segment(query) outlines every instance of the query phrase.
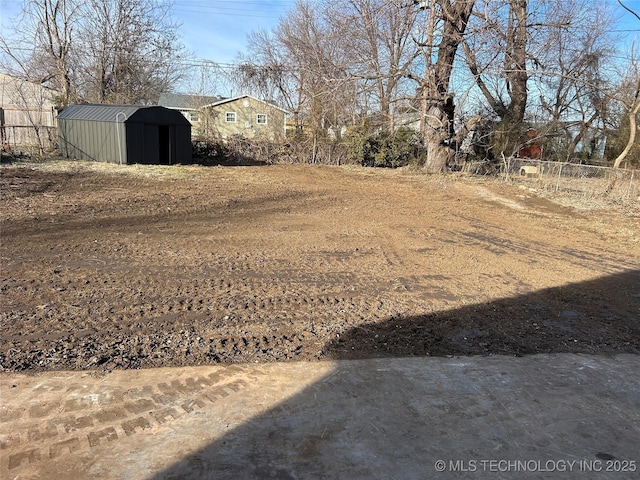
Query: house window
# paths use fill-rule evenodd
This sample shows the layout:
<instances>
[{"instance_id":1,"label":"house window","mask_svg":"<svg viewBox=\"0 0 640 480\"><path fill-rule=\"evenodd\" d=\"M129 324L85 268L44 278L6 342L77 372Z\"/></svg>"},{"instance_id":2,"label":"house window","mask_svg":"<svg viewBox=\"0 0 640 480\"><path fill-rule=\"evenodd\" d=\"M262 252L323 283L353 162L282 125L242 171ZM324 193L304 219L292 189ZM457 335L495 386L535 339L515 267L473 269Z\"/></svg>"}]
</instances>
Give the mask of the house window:
<instances>
[{"instance_id":1,"label":"house window","mask_svg":"<svg viewBox=\"0 0 640 480\"><path fill-rule=\"evenodd\" d=\"M235 123L236 121L236 112L226 112L226 122Z\"/></svg>"},{"instance_id":2,"label":"house window","mask_svg":"<svg viewBox=\"0 0 640 480\"><path fill-rule=\"evenodd\" d=\"M198 113L193 112L191 113L190 114L190 121L193 122L199 122L199 117Z\"/></svg>"},{"instance_id":3,"label":"house window","mask_svg":"<svg viewBox=\"0 0 640 480\"><path fill-rule=\"evenodd\" d=\"M256 119L257 124L267 124L267 115L265 114L257 114L257 121Z\"/></svg>"}]
</instances>

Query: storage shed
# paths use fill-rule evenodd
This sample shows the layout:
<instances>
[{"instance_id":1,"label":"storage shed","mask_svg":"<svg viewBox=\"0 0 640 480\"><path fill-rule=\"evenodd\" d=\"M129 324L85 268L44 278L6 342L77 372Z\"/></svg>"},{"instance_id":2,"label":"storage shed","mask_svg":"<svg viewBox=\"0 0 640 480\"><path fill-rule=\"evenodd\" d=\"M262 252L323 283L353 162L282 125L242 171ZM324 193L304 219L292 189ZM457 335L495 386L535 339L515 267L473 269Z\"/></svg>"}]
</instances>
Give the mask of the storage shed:
<instances>
[{"instance_id":1,"label":"storage shed","mask_svg":"<svg viewBox=\"0 0 640 480\"><path fill-rule=\"evenodd\" d=\"M191 123L178 111L159 106L146 106L90 104L70 106L58 115L58 134L60 154L65 157L94 161L127 164L162 164L191 163Z\"/></svg>"}]
</instances>

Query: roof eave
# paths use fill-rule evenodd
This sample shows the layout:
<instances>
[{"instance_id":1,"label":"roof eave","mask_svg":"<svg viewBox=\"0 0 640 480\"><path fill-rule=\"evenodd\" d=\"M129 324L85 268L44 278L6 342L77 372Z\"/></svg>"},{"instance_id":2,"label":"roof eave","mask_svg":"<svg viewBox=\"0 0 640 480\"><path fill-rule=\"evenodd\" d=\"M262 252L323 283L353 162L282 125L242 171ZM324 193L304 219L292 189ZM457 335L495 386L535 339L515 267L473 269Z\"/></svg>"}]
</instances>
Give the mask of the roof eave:
<instances>
[{"instance_id":1,"label":"roof eave","mask_svg":"<svg viewBox=\"0 0 640 480\"><path fill-rule=\"evenodd\" d=\"M201 107L201 109L213 107L218 106L245 98L250 98L262 103L264 103L274 108L282 111L285 113L289 113L288 111L280 107L269 102L264 101L252 96L252 95L246 94L230 98L224 99L220 101L205 105Z\"/></svg>"}]
</instances>

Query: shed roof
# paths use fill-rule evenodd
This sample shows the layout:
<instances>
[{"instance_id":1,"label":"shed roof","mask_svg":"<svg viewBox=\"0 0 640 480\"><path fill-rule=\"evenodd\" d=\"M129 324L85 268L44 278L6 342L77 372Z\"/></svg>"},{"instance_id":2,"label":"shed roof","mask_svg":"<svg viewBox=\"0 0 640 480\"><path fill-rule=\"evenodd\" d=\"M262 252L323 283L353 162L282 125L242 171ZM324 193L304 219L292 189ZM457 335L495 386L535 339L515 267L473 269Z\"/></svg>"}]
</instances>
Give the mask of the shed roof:
<instances>
[{"instance_id":1,"label":"shed roof","mask_svg":"<svg viewBox=\"0 0 640 480\"><path fill-rule=\"evenodd\" d=\"M58 115L58 119L68 119L105 122L129 122L127 121L155 124L173 124L189 126L191 125L182 114L174 110L159 106L112 105L98 104L86 104L84 105L73 105L66 108L63 112Z\"/></svg>"}]
</instances>

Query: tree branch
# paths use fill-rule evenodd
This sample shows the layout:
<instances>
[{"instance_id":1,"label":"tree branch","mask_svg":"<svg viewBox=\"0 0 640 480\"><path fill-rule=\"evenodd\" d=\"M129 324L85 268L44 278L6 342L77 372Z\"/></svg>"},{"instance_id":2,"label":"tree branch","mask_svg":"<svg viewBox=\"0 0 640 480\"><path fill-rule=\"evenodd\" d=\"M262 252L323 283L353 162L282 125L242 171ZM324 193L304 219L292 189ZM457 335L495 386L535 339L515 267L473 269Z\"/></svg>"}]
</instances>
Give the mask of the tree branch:
<instances>
[{"instance_id":1,"label":"tree branch","mask_svg":"<svg viewBox=\"0 0 640 480\"><path fill-rule=\"evenodd\" d=\"M621 0L618 0L618 3L626 10L640 20L640 15L639 15L635 12L625 5L623 4Z\"/></svg>"}]
</instances>

